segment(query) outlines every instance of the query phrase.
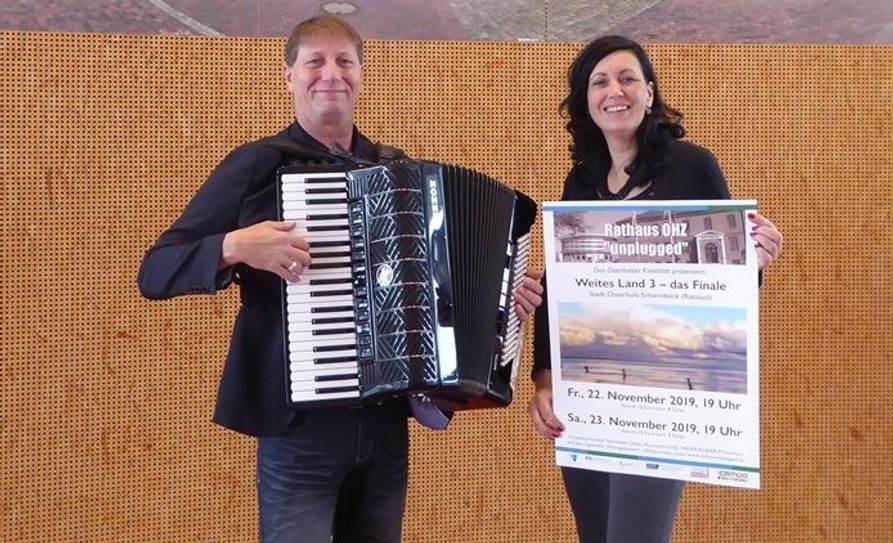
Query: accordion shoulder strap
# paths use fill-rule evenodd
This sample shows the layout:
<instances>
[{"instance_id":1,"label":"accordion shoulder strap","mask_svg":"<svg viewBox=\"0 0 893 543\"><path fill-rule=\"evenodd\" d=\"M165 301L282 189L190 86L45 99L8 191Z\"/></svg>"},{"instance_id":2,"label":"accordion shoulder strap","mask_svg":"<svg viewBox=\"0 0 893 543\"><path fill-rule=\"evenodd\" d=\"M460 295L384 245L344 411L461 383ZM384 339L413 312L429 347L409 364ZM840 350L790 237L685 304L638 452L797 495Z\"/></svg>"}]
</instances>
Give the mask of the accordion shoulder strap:
<instances>
[{"instance_id":1,"label":"accordion shoulder strap","mask_svg":"<svg viewBox=\"0 0 893 543\"><path fill-rule=\"evenodd\" d=\"M299 162L340 162L341 160L338 156L326 151L315 148L295 141L281 135L274 135L257 140L257 143L273 149L279 152L282 156L282 163Z\"/></svg>"},{"instance_id":2,"label":"accordion shoulder strap","mask_svg":"<svg viewBox=\"0 0 893 543\"><path fill-rule=\"evenodd\" d=\"M340 149L333 151L324 150L295 141L280 134L263 138L256 142L278 151L282 156L282 163L305 162L346 163L360 166L369 164L369 162L354 156L345 150ZM376 158L374 162L380 164L404 158L408 155L400 148L376 142L374 146Z\"/></svg>"},{"instance_id":3,"label":"accordion shoulder strap","mask_svg":"<svg viewBox=\"0 0 893 543\"><path fill-rule=\"evenodd\" d=\"M379 164L396 160L406 158L407 154L400 148L380 143L376 143L375 145L377 156L377 161Z\"/></svg>"}]
</instances>

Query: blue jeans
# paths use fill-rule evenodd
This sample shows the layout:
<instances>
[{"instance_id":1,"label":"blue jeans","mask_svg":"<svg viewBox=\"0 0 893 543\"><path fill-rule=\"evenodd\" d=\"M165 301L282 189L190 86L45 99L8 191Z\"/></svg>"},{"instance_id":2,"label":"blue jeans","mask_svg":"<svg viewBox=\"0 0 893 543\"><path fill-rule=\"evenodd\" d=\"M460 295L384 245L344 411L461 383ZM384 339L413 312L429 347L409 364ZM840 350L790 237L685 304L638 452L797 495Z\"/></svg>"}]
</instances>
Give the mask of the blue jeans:
<instances>
[{"instance_id":1,"label":"blue jeans","mask_svg":"<svg viewBox=\"0 0 893 543\"><path fill-rule=\"evenodd\" d=\"M684 485L681 481L563 467L561 471L575 520L580 543L668 543L672 535L676 513Z\"/></svg>"},{"instance_id":2,"label":"blue jeans","mask_svg":"<svg viewBox=\"0 0 893 543\"><path fill-rule=\"evenodd\" d=\"M264 543L396 543L400 541L408 478L408 443L407 410L405 402L397 400L379 406L356 409L338 408L303 411L297 414L291 430L279 436L258 438L257 463L257 483L260 541Z\"/></svg>"}]
</instances>

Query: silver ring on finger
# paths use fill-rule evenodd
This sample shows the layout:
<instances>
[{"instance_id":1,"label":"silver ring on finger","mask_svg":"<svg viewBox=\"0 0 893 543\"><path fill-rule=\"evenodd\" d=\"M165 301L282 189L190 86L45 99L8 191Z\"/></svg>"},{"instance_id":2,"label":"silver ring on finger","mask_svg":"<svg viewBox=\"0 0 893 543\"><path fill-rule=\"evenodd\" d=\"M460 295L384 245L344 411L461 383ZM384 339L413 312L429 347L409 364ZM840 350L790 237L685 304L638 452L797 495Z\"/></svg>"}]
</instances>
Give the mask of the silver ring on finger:
<instances>
[{"instance_id":1,"label":"silver ring on finger","mask_svg":"<svg viewBox=\"0 0 893 543\"><path fill-rule=\"evenodd\" d=\"M296 261L290 261L292 262L288 265L287 270L291 273L295 274L297 272L299 265Z\"/></svg>"}]
</instances>

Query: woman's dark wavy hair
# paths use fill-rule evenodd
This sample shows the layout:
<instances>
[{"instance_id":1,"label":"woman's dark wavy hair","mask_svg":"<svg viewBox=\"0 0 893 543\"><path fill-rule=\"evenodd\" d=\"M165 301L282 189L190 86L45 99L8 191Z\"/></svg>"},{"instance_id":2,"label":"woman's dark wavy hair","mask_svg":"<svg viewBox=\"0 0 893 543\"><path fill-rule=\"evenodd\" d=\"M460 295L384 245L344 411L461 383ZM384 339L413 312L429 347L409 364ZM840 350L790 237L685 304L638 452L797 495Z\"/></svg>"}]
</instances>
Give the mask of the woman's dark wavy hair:
<instances>
[{"instance_id":1,"label":"woman's dark wavy hair","mask_svg":"<svg viewBox=\"0 0 893 543\"><path fill-rule=\"evenodd\" d=\"M568 118L566 128L574 140L570 149L574 164L592 161L603 161L609 165L611 160L603 133L590 116L587 97L590 75L595 66L607 55L620 50L627 50L635 54L641 66L646 82L652 82L654 97L651 114L646 115L636 133L638 149L636 157L627 169L627 174L644 167L642 183L647 183L659 169L664 150L671 140L681 138L686 134L681 122L682 114L666 104L663 100L653 67L644 49L635 41L622 36L610 35L595 39L580 53L568 71L569 93L559 107Z\"/></svg>"}]
</instances>

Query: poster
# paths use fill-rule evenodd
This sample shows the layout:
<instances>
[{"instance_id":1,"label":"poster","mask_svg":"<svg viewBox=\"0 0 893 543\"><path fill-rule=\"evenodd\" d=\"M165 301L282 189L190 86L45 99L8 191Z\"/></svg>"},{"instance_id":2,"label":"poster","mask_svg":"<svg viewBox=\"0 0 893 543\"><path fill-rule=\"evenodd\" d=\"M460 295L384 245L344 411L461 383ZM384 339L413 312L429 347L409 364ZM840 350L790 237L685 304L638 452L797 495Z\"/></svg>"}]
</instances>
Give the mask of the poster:
<instances>
[{"instance_id":1,"label":"poster","mask_svg":"<svg viewBox=\"0 0 893 543\"><path fill-rule=\"evenodd\" d=\"M555 442L558 465L746 488L759 488L759 394L758 277L756 253L746 213L757 209L754 201L724 200L720 201L586 202L546 202L543 209L554 410L567 429Z\"/></svg>"}]
</instances>

